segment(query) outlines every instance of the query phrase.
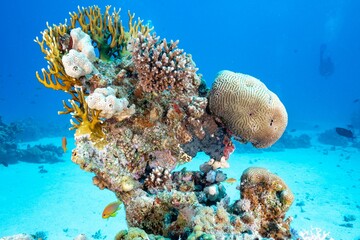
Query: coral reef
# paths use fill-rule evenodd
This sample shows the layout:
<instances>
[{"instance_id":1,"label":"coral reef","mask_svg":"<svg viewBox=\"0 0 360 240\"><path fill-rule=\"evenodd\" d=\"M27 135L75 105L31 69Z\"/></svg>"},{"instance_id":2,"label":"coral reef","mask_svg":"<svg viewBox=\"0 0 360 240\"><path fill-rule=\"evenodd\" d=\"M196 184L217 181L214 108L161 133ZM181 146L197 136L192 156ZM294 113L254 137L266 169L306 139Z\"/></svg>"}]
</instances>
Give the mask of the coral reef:
<instances>
[{"instance_id":1,"label":"coral reef","mask_svg":"<svg viewBox=\"0 0 360 240\"><path fill-rule=\"evenodd\" d=\"M37 119L29 117L12 122L8 125L12 126L13 130L17 134L13 134L12 138L17 142L22 142L35 141L39 139L48 137L71 136L71 132L68 131L68 123L64 121L53 121Z\"/></svg>"},{"instance_id":2,"label":"coral reef","mask_svg":"<svg viewBox=\"0 0 360 240\"><path fill-rule=\"evenodd\" d=\"M318 141L323 144L335 146L345 147L349 145L351 141L345 137L341 136L340 135L336 133L335 129L329 129L320 133L318 137Z\"/></svg>"},{"instance_id":3,"label":"coral reef","mask_svg":"<svg viewBox=\"0 0 360 240\"><path fill-rule=\"evenodd\" d=\"M20 126L16 123L7 124L3 123L0 116L0 164L6 166L17 163L19 161L39 163L53 162L57 162L61 161L61 156L63 155L63 151L61 148L51 144L43 145L32 145L34 146L27 145L26 148L20 148L19 144L15 136L22 131Z\"/></svg>"},{"instance_id":4,"label":"coral reef","mask_svg":"<svg viewBox=\"0 0 360 240\"><path fill-rule=\"evenodd\" d=\"M5 165L9 164L8 163L8 159L5 163L5 159L11 158L16 158L18 150L18 148L17 144L15 140L16 139L16 135L20 132L20 130L17 125L13 123L9 125L6 124L2 122L2 119L0 115L0 155L1 163Z\"/></svg>"},{"instance_id":5,"label":"coral reef","mask_svg":"<svg viewBox=\"0 0 360 240\"><path fill-rule=\"evenodd\" d=\"M291 217L284 220L286 211L287 211L293 202L294 196L284 181L274 174L263 168L252 167L245 170L241 178L240 190L242 199L246 199L250 201L250 208L247 210L253 213L248 217L256 218L253 216L260 217L260 228L259 233L265 237L271 237L277 239L286 239L291 237L289 224L291 221Z\"/></svg>"},{"instance_id":6,"label":"coral reef","mask_svg":"<svg viewBox=\"0 0 360 240\"><path fill-rule=\"evenodd\" d=\"M36 77L45 87L68 92L71 96L69 103L63 102L65 110L59 114L71 114L76 143L76 147L72 152L72 160L84 170L94 173L93 183L101 189L109 189L124 203L129 230L120 232L116 239L142 238L147 239L154 235L156 239L163 237L174 239L218 239L230 237L261 237L288 238L290 219L284 220L284 215L292 202L291 192L280 178L268 172L262 171L253 178L250 170L242 176L241 199L234 206L229 203L224 182L228 177L219 169L229 167L228 158L235 148L232 140L233 134L243 141L251 141L257 148L271 145L280 137L286 126L287 118L285 109L277 97L261 83L256 81L258 92L249 95L247 101L258 105L242 104L235 98L225 106L213 97L222 93L215 84L208 97L209 92L190 55L178 47L178 41L168 41L157 36L148 26L144 26L141 20L133 21L134 16L129 13L129 26L127 30L122 26L119 10L109 14L109 5L102 14L98 6L79 8L79 12L71 14L70 25L49 26L43 33L43 40L36 39L49 62L48 71L43 70L44 78ZM100 54L94 58L86 57L92 65L91 70L70 77L65 70L67 64L65 56L72 52L83 53L84 49L73 43L83 41L89 46L89 37L94 44L95 51ZM251 133L254 129L243 116L234 114L229 122L221 113L221 109L234 105L248 109L256 107L260 110L251 120L257 121L255 128L261 130ZM200 166L200 171L174 170L176 166L189 162L199 152L205 152L210 158ZM237 132L235 123L244 128ZM261 175L261 181L255 181Z\"/></svg>"},{"instance_id":7,"label":"coral reef","mask_svg":"<svg viewBox=\"0 0 360 240\"><path fill-rule=\"evenodd\" d=\"M256 148L264 148L272 145L281 137L287 125L287 113L285 108L277 96L272 92L259 80L251 76L226 70L218 73L209 95L209 107L211 112L223 120L225 124L234 135L243 142L251 142Z\"/></svg>"},{"instance_id":8,"label":"coral reef","mask_svg":"<svg viewBox=\"0 0 360 240\"><path fill-rule=\"evenodd\" d=\"M273 145L276 148L281 149L288 148L286 149L305 148L310 148L312 145L310 136L306 134L294 135L296 134L291 134L287 131L285 131L281 138ZM268 149L271 150L272 148Z\"/></svg>"}]
</instances>

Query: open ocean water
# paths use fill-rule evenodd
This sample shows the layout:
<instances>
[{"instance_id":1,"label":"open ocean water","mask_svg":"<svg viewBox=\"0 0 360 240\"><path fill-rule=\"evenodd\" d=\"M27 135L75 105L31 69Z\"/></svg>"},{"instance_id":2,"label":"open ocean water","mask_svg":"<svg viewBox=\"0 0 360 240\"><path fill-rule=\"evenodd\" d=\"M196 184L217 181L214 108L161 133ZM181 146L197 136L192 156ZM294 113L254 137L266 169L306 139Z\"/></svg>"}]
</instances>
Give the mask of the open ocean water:
<instances>
[{"instance_id":1,"label":"open ocean water","mask_svg":"<svg viewBox=\"0 0 360 240\"><path fill-rule=\"evenodd\" d=\"M236 149L229 159L230 167L224 171L231 177L239 178L239 173L251 166L265 167L277 174L288 184L295 196L295 200L287 214L293 217L292 226L295 232L318 228L334 239L351 240L360 240L360 14L360 2L355 0L288 1L284 0L192 1L139 1L135 0L117 1L3 1L0 15L2 56L0 65L0 238L21 233L38 234L39 239L73 239L82 232L90 239L113 239L117 232L126 228L125 213L121 212L116 218L107 220L101 219L101 213L106 204L117 198L108 190L101 191L92 184L92 174L83 172L71 160L74 131L68 131L70 115L57 115L58 111L63 109L62 101L69 98L66 93L45 88L36 78L35 72L47 66L43 54L34 39L49 25L63 23L65 18L69 19L69 12L77 11L78 7L97 5L104 11L106 4L120 9L123 24L127 25L127 11L134 13L154 28L157 35L168 40L179 40L179 47L191 55L209 88L220 70L228 70L248 74L260 79L272 91L278 95L286 108L289 120L285 133L277 143L267 150L260 150L236 142ZM187 167L196 171L201 163L208 160L204 154L200 154ZM234 199L240 194L235 188L236 184L229 184L228 194ZM65 136L68 142L68 151L64 154L61 148L61 139Z\"/></svg>"}]
</instances>

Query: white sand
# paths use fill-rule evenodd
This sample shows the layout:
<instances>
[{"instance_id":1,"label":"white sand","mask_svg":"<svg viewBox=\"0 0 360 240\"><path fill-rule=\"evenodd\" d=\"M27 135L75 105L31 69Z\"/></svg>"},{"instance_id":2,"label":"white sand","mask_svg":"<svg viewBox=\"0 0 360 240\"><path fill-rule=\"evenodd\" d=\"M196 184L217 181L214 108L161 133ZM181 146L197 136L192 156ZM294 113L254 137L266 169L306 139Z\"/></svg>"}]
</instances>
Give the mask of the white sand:
<instances>
[{"instance_id":1,"label":"white sand","mask_svg":"<svg viewBox=\"0 0 360 240\"><path fill-rule=\"evenodd\" d=\"M0 217L1 221L0 228L0 237L11 235L18 233L26 233L33 234L38 231L44 231L48 233L48 239L72 239L79 234L83 233L90 237L101 229L102 236L107 236L107 239L113 239L116 233L121 230L126 229L125 214L123 210L114 218L106 219L102 219L101 215L104 207L109 203L115 201L116 197L112 192L105 190L102 191L92 184L92 178L93 174L84 172L75 164L70 160L71 156L71 152L69 151L63 156L64 162L52 164L38 164L22 163L11 165L6 168L0 165L0 175L3 180L0 184L1 193L0 198ZM44 144L51 142L60 146L61 138L45 139L39 143ZM42 165L49 172L40 174L38 166ZM69 141L69 149L74 147L73 142Z\"/></svg>"},{"instance_id":2,"label":"white sand","mask_svg":"<svg viewBox=\"0 0 360 240\"><path fill-rule=\"evenodd\" d=\"M11 165L6 168L0 164L0 175L2 180L0 184L0 237L20 233L34 233L38 231L44 231L48 233L48 239L73 239L76 235L83 233L90 237L97 231L101 229L102 236L107 236L106 239L113 239L118 231L126 228L125 216L122 210L116 217L105 220L101 218L101 212L106 205L115 200L115 194L105 190L101 191L96 187L92 185L92 174L83 172L70 159L72 153L68 152L63 156L64 162L53 164L41 164L48 172L43 174L39 174L39 164L22 163ZM239 178L243 170L251 166L264 167L277 174L284 179L295 195L296 199L287 215L295 217L291 226L297 230L309 230L313 227L318 227L331 233L331 237L337 240L354 240L360 238L360 150L352 148L333 148L328 145L322 145L316 142L314 135L312 139L314 146L307 149L296 149L279 152L247 153L235 152L229 161L232 168L224 170L230 177ZM197 158L186 167L190 170L197 170L199 164L209 159L205 154L198 154ZM232 200L239 199L239 191L234 190L238 182L232 185L228 184L228 193ZM344 215L355 215L356 221L347 222L353 224L352 228L339 225L344 223ZM61 138L41 140L42 144L50 142L59 145ZM69 141L69 150L73 147L73 142ZM298 206L302 201L305 206Z\"/></svg>"}]
</instances>

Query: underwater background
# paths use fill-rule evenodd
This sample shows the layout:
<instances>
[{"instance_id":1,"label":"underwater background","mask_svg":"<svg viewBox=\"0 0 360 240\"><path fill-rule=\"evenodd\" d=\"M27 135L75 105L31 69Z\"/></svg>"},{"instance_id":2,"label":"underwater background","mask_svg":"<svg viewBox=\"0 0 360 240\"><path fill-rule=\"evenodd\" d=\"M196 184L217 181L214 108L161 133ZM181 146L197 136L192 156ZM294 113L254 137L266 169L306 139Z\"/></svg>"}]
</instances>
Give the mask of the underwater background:
<instances>
[{"instance_id":1,"label":"underwater background","mask_svg":"<svg viewBox=\"0 0 360 240\"><path fill-rule=\"evenodd\" d=\"M179 47L191 54L196 66L210 88L219 70L228 70L249 74L261 80L270 89L277 94L287 109L289 121L284 137L270 151L257 151L237 143L234 156L239 156L236 162L230 158L231 167L226 174L237 174L253 164L267 167L282 177L288 184L295 195L295 200L288 214L294 216L293 224L298 230L318 227L329 233L335 239L360 239L360 144L359 140L360 128L360 2L355 0L288 1L284 0L226 1L135 1L21 1L16 0L3 2L0 16L2 25L0 72L0 129L13 129L13 134L7 133L21 150L40 143L53 145L46 161L34 153L27 153L16 161L5 155L0 155L0 237L22 233L45 232L49 239L73 239L77 234L86 233L90 239L112 239L119 230L126 228L124 212L114 219L104 220L100 216L104 206L116 198L111 192L99 191L91 182L92 175L81 171L71 160L71 151L61 154L61 137L67 136L69 150L74 147L73 131L68 131L70 116L56 114L64 108L61 101L69 98L65 93L44 88L36 79L35 72L46 66L43 54L34 40L46 26L47 21L50 25L61 23L79 6L99 5L102 10L107 4L120 9L125 23L128 9L153 27L158 36L168 39L180 40ZM345 136L334 132L335 127L349 130L352 135ZM195 170L199 162L188 167ZM206 157L200 154L196 158Z\"/></svg>"}]
</instances>

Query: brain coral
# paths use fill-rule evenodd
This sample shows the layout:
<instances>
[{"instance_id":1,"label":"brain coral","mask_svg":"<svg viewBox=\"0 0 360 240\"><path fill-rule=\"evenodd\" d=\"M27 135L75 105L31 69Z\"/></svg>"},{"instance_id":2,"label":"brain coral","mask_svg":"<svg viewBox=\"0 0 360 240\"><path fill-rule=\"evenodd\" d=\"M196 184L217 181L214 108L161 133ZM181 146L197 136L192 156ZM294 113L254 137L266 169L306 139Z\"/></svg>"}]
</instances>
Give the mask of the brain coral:
<instances>
[{"instance_id":1,"label":"brain coral","mask_svg":"<svg viewBox=\"0 0 360 240\"><path fill-rule=\"evenodd\" d=\"M221 119L229 130L234 134L236 138L242 142L251 142L256 148L265 148L270 146L276 142L282 135L287 125L288 118L286 110L284 106L276 95L272 92L259 80L249 75L224 70L218 73L209 95L209 107L210 111Z\"/></svg>"}]
</instances>

